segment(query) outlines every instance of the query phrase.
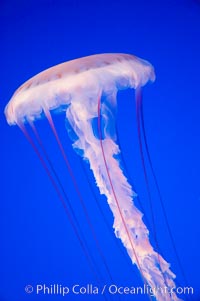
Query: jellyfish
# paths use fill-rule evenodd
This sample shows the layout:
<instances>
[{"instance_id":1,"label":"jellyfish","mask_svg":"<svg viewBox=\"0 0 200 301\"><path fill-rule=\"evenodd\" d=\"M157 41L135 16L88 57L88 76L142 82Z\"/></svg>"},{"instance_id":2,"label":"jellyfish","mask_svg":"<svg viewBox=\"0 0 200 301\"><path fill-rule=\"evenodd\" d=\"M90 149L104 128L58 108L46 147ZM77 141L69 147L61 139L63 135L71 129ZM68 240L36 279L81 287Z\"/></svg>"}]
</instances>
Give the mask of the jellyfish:
<instances>
[{"instance_id":1,"label":"jellyfish","mask_svg":"<svg viewBox=\"0 0 200 301\"><path fill-rule=\"evenodd\" d=\"M44 116L48 119L68 168L75 188L82 202L82 198L71 168L53 121L52 111L65 112L68 135L73 136L73 148L80 153L84 159L88 162L93 174L100 193L105 195L114 219L113 226L116 237L120 239L126 250L133 264L137 266L144 282L150 286L157 301L180 301L174 290L176 286L174 281L175 275L170 269L170 265L153 247L149 238L149 231L143 220L143 215L135 204L136 194L121 168L118 157L120 150L117 140L117 135L114 127L115 121L115 110L117 106L117 94L119 90L131 88L136 90L136 103L141 102L141 89L147 82L155 80L154 68L149 62L129 54L112 54L108 53L94 55L72 60L52 67L34 76L17 89L5 109L5 115L9 125L18 125L26 135L42 162L63 204L82 245L85 243L81 240L79 229L74 226L73 217L68 212L56 185L45 163L25 128L26 123L30 124L41 146L42 145L34 124L36 120ZM88 252L84 245L85 254L89 257ZM88 224L91 221L88 216Z\"/></svg>"}]
</instances>

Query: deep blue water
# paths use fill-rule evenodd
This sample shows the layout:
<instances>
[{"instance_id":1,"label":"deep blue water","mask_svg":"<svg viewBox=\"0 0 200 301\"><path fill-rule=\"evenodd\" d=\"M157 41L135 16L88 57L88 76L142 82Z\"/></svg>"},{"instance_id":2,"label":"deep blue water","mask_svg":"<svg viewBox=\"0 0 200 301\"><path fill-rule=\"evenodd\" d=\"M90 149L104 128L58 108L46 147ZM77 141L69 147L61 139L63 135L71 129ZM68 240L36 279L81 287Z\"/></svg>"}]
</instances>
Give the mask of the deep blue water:
<instances>
[{"instance_id":1,"label":"deep blue water","mask_svg":"<svg viewBox=\"0 0 200 301\"><path fill-rule=\"evenodd\" d=\"M32 76L49 67L68 60L96 53L109 52L120 52L131 53L150 61L155 68L156 80L153 84L146 86L143 91L145 127L151 156L162 194L168 219L188 283L195 291L188 297L182 295L183 300L200 301L200 282L199 278L200 262L199 248L200 244L200 182L200 155L200 94L199 90L200 50L200 1L185 0L179 1L118 1L90 1L68 0L0 1L1 69L0 80L1 186L0 219L1 227L1 243L0 256L1 264L0 301L59 300L106 300L99 294L69 294L64 297L59 294L36 294L36 285L60 285L70 287L76 284L82 286L89 284L98 285L64 211L52 186L35 153L19 129L7 125L3 111L5 106L18 86ZM73 150L65 129L64 115L54 116L55 122L74 172L112 276L110 280L95 245L87 225L74 188L47 122L43 120L38 121L37 125L50 156L64 184L67 194L79 220L98 269L103 276L102 286L114 283L118 286L136 287L143 284L136 268L133 267L122 247L112 233L112 225L113 219L104 196L100 197L87 164L81 164L81 158ZM151 222L148 201L140 158L136 129L134 91L121 91L118 96L118 108L117 121L120 143L131 182L135 188L145 209L146 216ZM159 245L166 260L171 263L171 268L177 276L177 286L183 287L185 284L172 247L153 180L148 169L155 213ZM149 300L147 295L110 295L107 300ZM106 217L110 232L98 208L88 183L88 179ZM30 295L25 292L26 285L33 285L34 291Z\"/></svg>"}]
</instances>

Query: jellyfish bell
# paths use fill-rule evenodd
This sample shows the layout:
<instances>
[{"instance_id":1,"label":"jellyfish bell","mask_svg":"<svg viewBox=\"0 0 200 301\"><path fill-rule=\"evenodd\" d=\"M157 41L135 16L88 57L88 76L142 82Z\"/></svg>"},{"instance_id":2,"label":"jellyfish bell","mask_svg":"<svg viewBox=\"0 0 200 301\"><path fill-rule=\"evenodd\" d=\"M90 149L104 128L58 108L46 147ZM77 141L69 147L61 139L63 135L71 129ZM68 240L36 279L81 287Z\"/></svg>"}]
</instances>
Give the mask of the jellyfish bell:
<instances>
[{"instance_id":1,"label":"jellyfish bell","mask_svg":"<svg viewBox=\"0 0 200 301\"><path fill-rule=\"evenodd\" d=\"M89 102L88 105L93 106L92 97L98 97L99 92L106 94L113 94L117 89L134 88L145 85L147 81L156 79L153 68L148 62L127 54L99 54L77 59L54 66L38 74L30 79L17 89L10 101L5 109L5 113L7 121L11 125L28 118L32 119L37 118L41 115L43 110L47 109L50 110L58 108L61 106L76 102L76 99Z\"/></svg>"},{"instance_id":2,"label":"jellyfish bell","mask_svg":"<svg viewBox=\"0 0 200 301\"><path fill-rule=\"evenodd\" d=\"M170 269L168 264L165 260L152 246L149 240L149 232L142 219L142 214L134 203L135 194L120 166L117 156L120 151L119 146L113 138L116 135L113 124L115 120L113 111L117 105L116 97L118 90L132 88L136 89L136 101L140 106L141 100L140 88L148 82L155 80L154 68L149 62L128 54L98 54L73 60L45 70L24 83L15 93L5 109L6 119L10 125L18 124L30 141L47 172L62 202L63 202L58 189L36 147L28 135L23 123L29 122L32 126L40 145L42 145L33 123L34 120L45 114L53 131L70 174L75 188L90 226L100 254L102 255L101 249L98 243L77 184L68 160L53 121L51 114L51 110L66 110L67 127L71 127L74 139L73 148L80 150L83 157L89 164L101 194L105 195L114 218L113 226L116 236L120 238L129 255L132 263L137 265L143 279L152 289L168 287L171 291L175 286L174 280L175 276ZM154 292L157 301L175 301L180 300L175 293L171 295L169 291L165 293L158 289ZM109 273L109 269L103 256L101 257Z\"/></svg>"}]
</instances>

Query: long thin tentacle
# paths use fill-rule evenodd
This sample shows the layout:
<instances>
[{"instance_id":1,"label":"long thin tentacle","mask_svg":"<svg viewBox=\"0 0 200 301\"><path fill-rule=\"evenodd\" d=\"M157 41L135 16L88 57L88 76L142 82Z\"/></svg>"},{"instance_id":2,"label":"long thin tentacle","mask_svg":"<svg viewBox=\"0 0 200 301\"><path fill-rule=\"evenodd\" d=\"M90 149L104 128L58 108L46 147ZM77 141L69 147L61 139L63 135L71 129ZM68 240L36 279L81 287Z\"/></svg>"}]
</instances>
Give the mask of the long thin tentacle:
<instances>
[{"instance_id":1,"label":"long thin tentacle","mask_svg":"<svg viewBox=\"0 0 200 301\"><path fill-rule=\"evenodd\" d=\"M29 134L27 130L24 125L25 124L19 123L18 124L18 125L31 145L33 148L39 159L49 178L59 198L67 216L70 223L80 244L89 263L92 268L93 272L93 265L91 266L91 259L88 251L85 246L81 237L80 236L76 226L74 223L73 219L68 209L64 199L59 189L59 188L51 174L51 173L47 165L36 146L33 140Z\"/></svg>"},{"instance_id":2,"label":"long thin tentacle","mask_svg":"<svg viewBox=\"0 0 200 301\"><path fill-rule=\"evenodd\" d=\"M93 262L93 268L97 269L97 274L100 275L101 275L101 274L97 267L95 263L95 261L91 253L88 251L89 249L88 245L80 225L73 208L69 199L64 188L59 176L58 175L50 159L44 146L37 130L36 127L32 121L29 121L29 123L41 148L46 159L55 178L64 196L64 198L66 202L69 209L68 209L76 226L78 234L79 233L80 233L80 237L82 237L83 245L84 243L85 247L90 255L92 264ZM102 275L101 278L102 279L103 279Z\"/></svg>"},{"instance_id":3,"label":"long thin tentacle","mask_svg":"<svg viewBox=\"0 0 200 301\"><path fill-rule=\"evenodd\" d=\"M188 287L188 282L181 262L175 242L174 236L173 236L172 232L168 219L164 203L163 199L158 182L153 165L150 153L148 144L147 139L144 121L143 107L143 103L141 101L140 105L140 109L141 127L141 131L143 136L145 149L147 156L147 158L150 168L158 194L159 199L163 213L165 221L170 238L172 245L179 267L180 270L185 283Z\"/></svg>"}]
</instances>

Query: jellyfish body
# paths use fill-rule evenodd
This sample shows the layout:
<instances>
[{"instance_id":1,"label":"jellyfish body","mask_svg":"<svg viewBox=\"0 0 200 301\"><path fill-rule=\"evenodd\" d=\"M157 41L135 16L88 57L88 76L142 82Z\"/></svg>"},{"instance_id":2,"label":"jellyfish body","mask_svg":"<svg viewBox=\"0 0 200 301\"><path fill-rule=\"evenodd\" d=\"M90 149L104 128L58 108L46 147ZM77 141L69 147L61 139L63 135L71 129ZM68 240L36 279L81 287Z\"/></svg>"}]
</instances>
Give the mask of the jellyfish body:
<instances>
[{"instance_id":1,"label":"jellyfish body","mask_svg":"<svg viewBox=\"0 0 200 301\"><path fill-rule=\"evenodd\" d=\"M20 125L26 122L32 122L45 114L50 121L50 110L66 111L67 126L69 131L73 131L74 139L73 147L81 151L84 157L89 163L101 194L105 195L114 218L113 228L116 236L120 238L129 255L133 264L137 265L143 279L152 289L157 301L180 300L174 292L175 285L174 280L175 276L170 269L168 264L159 253L154 250L149 240L149 232L142 219L142 214L134 204L135 193L120 167L117 157L120 151L119 147L116 142L116 134L112 127L114 120L114 112L117 105L117 92L121 89L133 88L138 90L148 82L155 79L154 70L150 63L131 55L125 54L98 54L70 61L43 71L26 82L16 91L5 109L5 113L7 120L10 125L16 124Z\"/></svg>"}]
</instances>

